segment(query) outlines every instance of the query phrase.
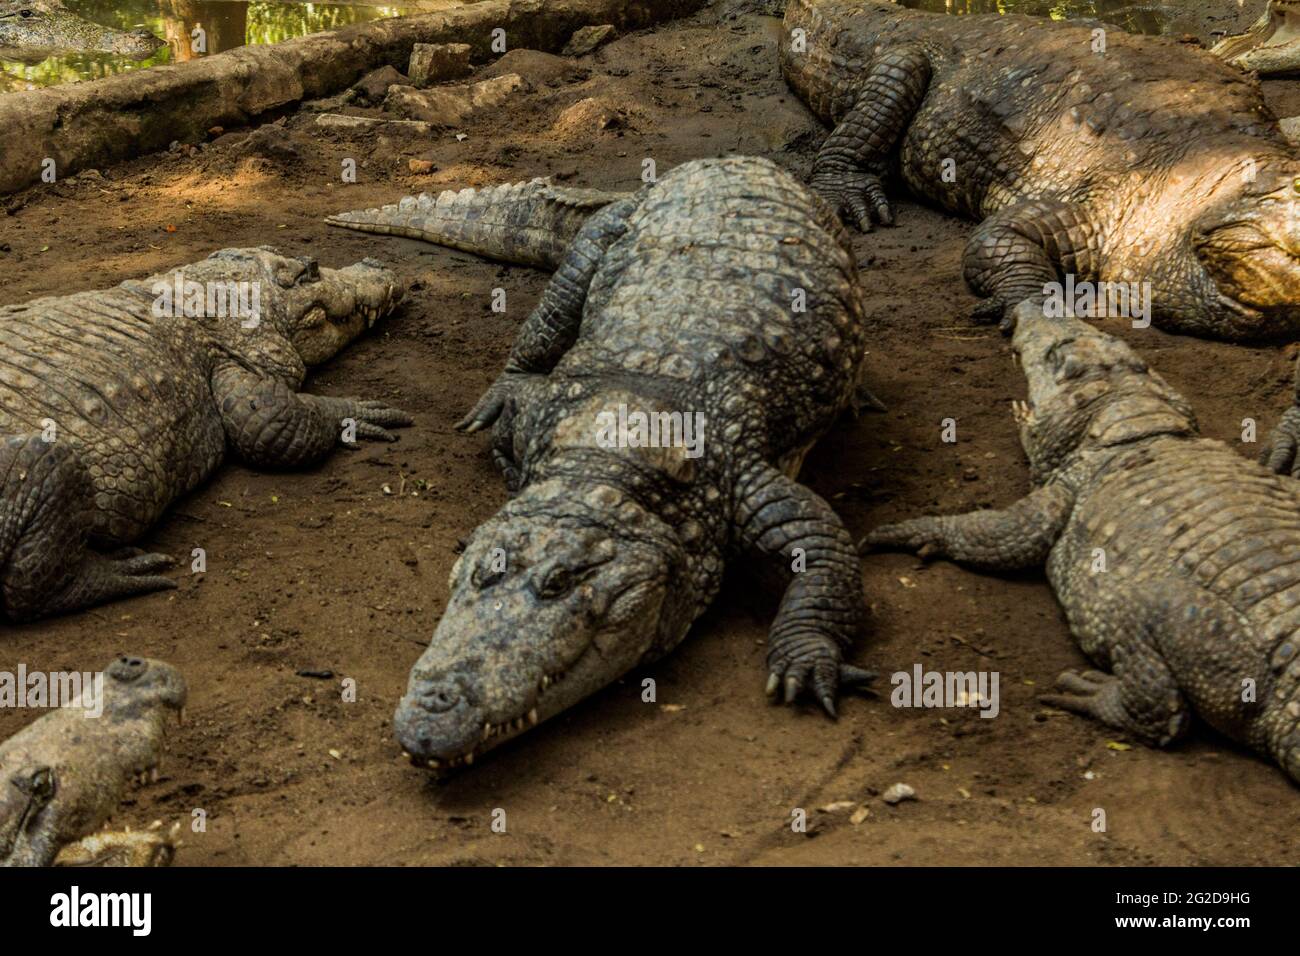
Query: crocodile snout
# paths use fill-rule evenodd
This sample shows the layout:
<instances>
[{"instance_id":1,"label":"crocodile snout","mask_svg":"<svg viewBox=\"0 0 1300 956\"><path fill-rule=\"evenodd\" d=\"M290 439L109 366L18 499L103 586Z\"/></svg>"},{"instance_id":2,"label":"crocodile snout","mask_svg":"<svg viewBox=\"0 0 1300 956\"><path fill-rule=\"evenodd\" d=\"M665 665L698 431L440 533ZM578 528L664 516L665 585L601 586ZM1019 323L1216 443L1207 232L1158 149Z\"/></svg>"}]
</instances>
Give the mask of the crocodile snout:
<instances>
[{"instance_id":1,"label":"crocodile snout","mask_svg":"<svg viewBox=\"0 0 1300 956\"><path fill-rule=\"evenodd\" d=\"M418 688L414 696L415 702L429 712L439 714L452 710L463 698L459 688L453 680L429 681Z\"/></svg>"}]
</instances>

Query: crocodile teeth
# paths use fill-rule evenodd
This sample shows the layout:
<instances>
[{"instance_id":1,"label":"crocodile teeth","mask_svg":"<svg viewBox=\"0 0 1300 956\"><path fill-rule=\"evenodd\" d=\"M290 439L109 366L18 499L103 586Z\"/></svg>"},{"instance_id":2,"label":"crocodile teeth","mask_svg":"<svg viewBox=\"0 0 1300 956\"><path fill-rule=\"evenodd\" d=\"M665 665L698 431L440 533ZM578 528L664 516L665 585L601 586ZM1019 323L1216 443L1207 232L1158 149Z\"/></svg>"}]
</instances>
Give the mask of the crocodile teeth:
<instances>
[{"instance_id":1,"label":"crocodile teeth","mask_svg":"<svg viewBox=\"0 0 1300 956\"><path fill-rule=\"evenodd\" d=\"M494 730L493 726L490 722L484 724L482 735L482 740L489 740L493 735Z\"/></svg>"},{"instance_id":2,"label":"crocodile teeth","mask_svg":"<svg viewBox=\"0 0 1300 956\"><path fill-rule=\"evenodd\" d=\"M538 722L538 710L534 707L529 711L528 716L529 724L535 726Z\"/></svg>"},{"instance_id":3,"label":"crocodile teeth","mask_svg":"<svg viewBox=\"0 0 1300 956\"><path fill-rule=\"evenodd\" d=\"M467 766L473 764L474 758L474 753L475 752L471 751L464 756L464 762Z\"/></svg>"}]
</instances>

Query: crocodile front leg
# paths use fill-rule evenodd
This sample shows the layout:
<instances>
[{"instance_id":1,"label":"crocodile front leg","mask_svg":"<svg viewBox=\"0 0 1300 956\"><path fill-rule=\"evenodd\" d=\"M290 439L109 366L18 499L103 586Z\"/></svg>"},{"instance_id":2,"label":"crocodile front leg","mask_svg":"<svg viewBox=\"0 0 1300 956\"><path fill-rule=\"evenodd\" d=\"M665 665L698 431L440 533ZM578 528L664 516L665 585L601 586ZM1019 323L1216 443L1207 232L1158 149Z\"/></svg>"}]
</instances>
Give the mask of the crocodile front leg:
<instances>
[{"instance_id":1,"label":"crocodile front leg","mask_svg":"<svg viewBox=\"0 0 1300 956\"><path fill-rule=\"evenodd\" d=\"M327 397L295 392L279 380L260 376L234 364L221 366L214 374L212 384L226 436L242 459L255 467L276 468L295 468L308 466L322 459L350 433L344 422L355 422L355 436L360 439L395 441L396 437L387 428L412 425L412 419L407 413L388 407L377 401Z\"/></svg>"},{"instance_id":2,"label":"crocodile front leg","mask_svg":"<svg viewBox=\"0 0 1300 956\"><path fill-rule=\"evenodd\" d=\"M891 156L925 96L931 78L931 64L921 49L901 47L883 54L872 63L853 105L823 145L816 159L810 185L832 205L845 220L865 232L871 231L873 219L884 225L893 225L893 217L882 183Z\"/></svg>"},{"instance_id":3,"label":"crocodile front leg","mask_svg":"<svg viewBox=\"0 0 1300 956\"><path fill-rule=\"evenodd\" d=\"M538 304L521 326L504 371L470 411L455 427L462 432L472 433L491 425L501 413L509 396L520 383L548 374L577 339L589 287L608 249L626 232L629 219L640 203L639 197L628 197L604 208L586 222L566 251L564 259L551 279Z\"/></svg>"},{"instance_id":4,"label":"crocodile front leg","mask_svg":"<svg viewBox=\"0 0 1300 956\"><path fill-rule=\"evenodd\" d=\"M865 537L862 543L863 550L893 548L914 552L924 559L944 557L985 570L1019 570L1043 565L1065 526L1074 505L1074 494L1059 482L1038 488L1005 510L982 510L961 515L921 517L877 528Z\"/></svg>"},{"instance_id":5,"label":"crocodile front leg","mask_svg":"<svg viewBox=\"0 0 1300 956\"><path fill-rule=\"evenodd\" d=\"M1048 199L1033 199L1014 204L985 219L974 231L965 250L963 262L964 278L974 293L989 298L977 308L974 316L977 322L1001 322L1005 331L1011 331L1013 307L1024 300L1043 301L1045 284L1058 281L1062 274L1073 274L1082 280L1096 275L1098 270L1098 238L1084 208L1077 204Z\"/></svg>"},{"instance_id":6,"label":"crocodile front leg","mask_svg":"<svg viewBox=\"0 0 1300 956\"><path fill-rule=\"evenodd\" d=\"M743 474L737 484L737 525L740 544L770 559L778 558L788 566L798 563L802 569L795 572L787 587L769 635L767 694L775 699L783 687L785 703L792 703L803 691L811 691L832 717L836 715L835 702L840 683L865 683L876 675L842 662L843 650L850 645L862 624L863 606L860 563L848 532L825 501L772 466L762 464Z\"/></svg>"},{"instance_id":7,"label":"crocodile front leg","mask_svg":"<svg viewBox=\"0 0 1300 956\"><path fill-rule=\"evenodd\" d=\"M177 587L174 581L154 573L172 563L170 556L128 549L113 555L101 555L87 548L87 540L95 522L95 489L85 465L67 441L46 442L40 434L9 438L0 445L0 591L3 595L3 609L11 620L20 621L78 610L119 598Z\"/></svg>"}]
</instances>

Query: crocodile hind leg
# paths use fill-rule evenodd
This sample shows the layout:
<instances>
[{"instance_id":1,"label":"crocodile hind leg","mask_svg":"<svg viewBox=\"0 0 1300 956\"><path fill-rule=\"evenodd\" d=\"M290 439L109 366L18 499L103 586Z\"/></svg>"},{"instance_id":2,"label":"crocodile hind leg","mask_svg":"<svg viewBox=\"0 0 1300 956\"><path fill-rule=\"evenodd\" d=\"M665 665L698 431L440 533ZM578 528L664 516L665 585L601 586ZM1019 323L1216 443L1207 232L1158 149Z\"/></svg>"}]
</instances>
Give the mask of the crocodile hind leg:
<instances>
[{"instance_id":1,"label":"crocodile hind leg","mask_svg":"<svg viewBox=\"0 0 1300 956\"><path fill-rule=\"evenodd\" d=\"M1067 671L1058 678L1057 687L1067 693L1042 695L1039 699L1043 704L1093 719L1129 734L1147 745L1163 747L1185 735L1191 725L1191 709L1177 684L1167 663L1139 627L1135 637L1109 649L1114 674L1086 670L1082 675Z\"/></svg>"},{"instance_id":2,"label":"crocodile hind leg","mask_svg":"<svg viewBox=\"0 0 1300 956\"><path fill-rule=\"evenodd\" d=\"M489 427L501 413L508 398L521 382L533 380L550 372L577 339L589 287L609 247L626 232L629 218L640 203L640 197L628 197L603 208L586 222L566 251L564 259L551 279L538 304L520 328L504 371L455 428L470 433Z\"/></svg>"},{"instance_id":3,"label":"crocodile hind leg","mask_svg":"<svg viewBox=\"0 0 1300 956\"><path fill-rule=\"evenodd\" d=\"M884 225L893 225L893 216L882 183L891 156L925 96L931 78L931 66L927 55L921 49L902 47L884 53L872 63L851 107L824 143L816 158L810 184L849 223L866 232L871 230L873 219Z\"/></svg>"},{"instance_id":4,"label":"crocodile hind leg","mask_svg":"<svg viewBox=\"0 0 1300 956\"><path fill-rule=\"evenodd\" d=\"M738 506L736 520L741 544L761 555L801 566L790 578L769 635L767 694L775 699L783 689L787 704L809 690L832 717L836 715L835 700L840 684L865 683L876 675L842 662L843 650L851 644L861 625L863 606L860 563L848 532L825 501L772 466L764 464L744 472L737 485Z\"/></svg>"},{"instance_id":5,"label":"crocodile hind leg","mask_svg":"<svg viewBox=\"0 0 1300 956\"><path fill-rule=\"evenodd\" d=\"M980 323L1001 322L1004 331L1010 331L1013 306L1025 300L1044 301L1046 284L1057 282L1063 274L1072 274L1082 281L1096 275L1098 263L1098 239L1084 208L1076 204L1048 199L1033 199L1018 203L999 211L981 222L969 240L963 258L964 278L974 293L988 298L975 309L974 319Z\"/></svg>"},{"instance_id":6,"label":"crocodile hind leg","mask_svg":"<svg viewBox=\"0 0 1300 956\"><path fill-rule=\"evenodd\" d=\"M154 574L173 562L167 555L136 552L109 556L96 553L86 546L95 518L94 488L89 474L77 454L65 441L46 442L39 434L25 437L10 437L0 444L0 591L7 616L17 621L77 610L115 599L177 586L171 579Z\"/></svg>"},{"instance_id":7,"label":"crocodile hind leg","mask_svg":"<svg viewBox=\"0 0 1300 956\"><path fill-rule=\"evenodd\" d=\"M1074 505L1074 495L1060 483L1053 483L1036 489L1006 509L978 511L960 515L926 516L880 527L869 533L862 541L862 550L894 548L915 552L920 558L944 557L987 570L1018 570L1042 566L1065 526Z\"/></svg>"}]
</instances>

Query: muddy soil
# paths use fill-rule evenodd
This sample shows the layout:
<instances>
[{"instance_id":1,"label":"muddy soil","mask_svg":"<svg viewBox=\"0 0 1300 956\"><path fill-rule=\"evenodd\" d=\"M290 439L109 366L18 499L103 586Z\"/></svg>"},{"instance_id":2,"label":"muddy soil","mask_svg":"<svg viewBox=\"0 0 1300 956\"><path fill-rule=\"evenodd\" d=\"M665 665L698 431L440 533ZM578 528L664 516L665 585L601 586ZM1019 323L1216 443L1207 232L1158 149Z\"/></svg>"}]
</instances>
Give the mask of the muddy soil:
<instances>
[{"instance_id":1,"label":"muddy soil","mask_svg":"<svg viewBox=\"0 0 1300 956\"><path fill-rule=\"evenodd\" d=\"M220 247L268 243L339 266L369 255L387 260L417 285L404 310L312 377L315 392L381 398L416 415L398 443L339 454L309 473L261 474L233 462L171 512L144 544L178 556L206 548L208 573L174 572L181 588L3 632L0 664L84 671L124 649L177 663L192 684L190 720L174 734L161 780L138 791L119 816L133 826L207 812L207 832L187 834L178 864L1283 864L1300 862L1298 792L1274 766L1199 728L1187 743L1159 753L1035 702L1062 670L1084 664L1041 573L996 578L894 554L866 558L863 584L872 612L869 636L852 656L879 670L995 670L1001 674L1001 715L988 721L972 710L895 710L884 697L845 700L837 723L813 711L764 704L764 638L774 603L736 579L679 650L446 781L435 781L404 762L388 728L395 702L447 599L446 578L461 539L505 500L483 436L461 437L451 426L494 377L546 277L418 243L328 230L325 214L390 201L403 194L550 175L569 184L635 189L646 157L663 169L696 156L760 153L803 173L823 132L780 82L775 58L776 20L725 8L618 41L576 62L520 53L488 72L520 71L534 86L505 106L431 138L322 133L306 113L285 120L289 150L246 156L237 132L201 151L150 158L16 197L0 220L0 302L105 285L197 259ZM807 459L803 478L838 509L854 534L905 515L1006 505L1029 488L1008 404L1025 390L1000 334L970 325L959 259L971 225L900 198L897 227L855 240L878 333L869 361L872 382L891 410L839 425ZM1291 349L1229 346L1112 325L1193 401L1208 435L1238 444L1245 416L1267 429L1290 400ZM1300 83L1267 82L1282 115L1300 112ZM878 796L895 781L914 786L919 800L887 807ZM0 736L15 732L31 714L3 711ZM791 832L791 808L809 809L809 834ZM871 811L855 825L848 809L817 809L849 800ZM641 703L640 680L656 679L658 703ZM940 441L941 419L958 420L956 444ZM490 311L491 290L506 289L508 313ZM359 163L357 184L339 181L347 158ZM341 679L356 680L357 702L341 701ZM494 808L507 811L507 833L490 830ZM1094 807L1106 810L1107 833L1091 831ZM432 173L412 174L410 159L432 160ZM299 676L302 670L334 672L330 681Z\"/></svg>"}]
</instances>

